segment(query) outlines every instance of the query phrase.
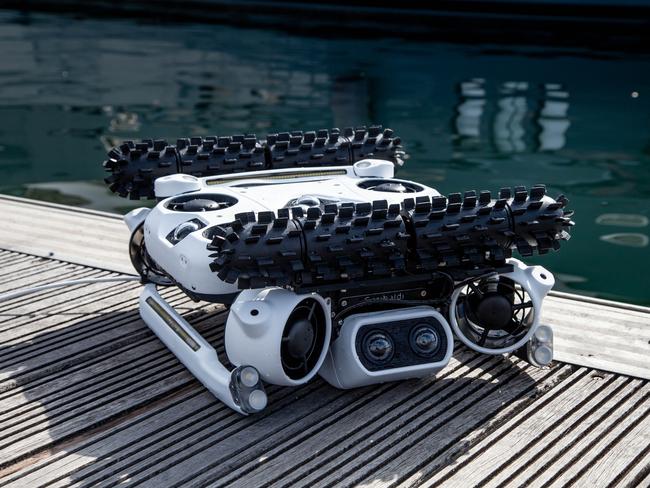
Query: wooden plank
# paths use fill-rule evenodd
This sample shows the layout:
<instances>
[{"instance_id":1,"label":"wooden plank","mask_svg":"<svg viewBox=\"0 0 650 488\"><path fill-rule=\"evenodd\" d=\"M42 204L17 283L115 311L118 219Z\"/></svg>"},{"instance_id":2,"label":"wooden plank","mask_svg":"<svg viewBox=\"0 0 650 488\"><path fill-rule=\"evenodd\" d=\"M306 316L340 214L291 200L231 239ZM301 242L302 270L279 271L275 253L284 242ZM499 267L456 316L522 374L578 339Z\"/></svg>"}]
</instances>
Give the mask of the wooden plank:
<instances>
[{"instance_id":1,"label":"wooden plank","mask_svg":"<svg viewBox=\"0 0 650 488\"><path fill-rule=\"evenodd\" d=\"M560 361L643 378L650 379L650 314L639 307L629 308L586 302L551 296L545 301L540 320L553 328L555 339L554 350L554 359Z\"/></svg>"},{"instance_id":2,"label":"wooden plank","mask_svg":"<svg viewBox=\"0 0 650 488\"><path fill-rule=\"evenodd\" d=\"M147 334L146 340L141 340L138 348L122 346L119 355L109 354L105 360L93 363L91 368L80 369L70 368L63 373L54 374L58 379L53 384L47 376L34 388L28 387L3 395L0 411L0 466L5 465L72 435L179 388L197 382L151 334ZM205 327L211 320L223 316L219 310L211 315L197 315L193 321ZM222 340L222 329L215 329L205 337L215 340Z\"/></svg>"},{"instance_id":3,"label":"wooden plank","mask_svg":"<svg viewBox=\"0 0 650 488\"><path fill-rule=\"evenodd\" d=\"M291 482L313 469L313 464L316 460L326 465L335 457L334 453L344 449L347 443L354 444L354 438L362 428L369 429L370 425L382 418L386 426L410 405L426 402L447 389L453 379L472 377L485 362L470 352L464 351L450 363L450 367L436 377L415 381L391 383L367 389L368 393L357 401L315 422L303 427L296 425L296 433L281 439L272 439L261 453L254 449L242 451L230 459L226 466L216 464L209 466L194 479L198 482L217 480L219 485L233 485L244 480L251 485L276 484L282 481Z\"/></svg>"},{"instance_id":4,"label":"wooden plank","mask_svg":"<svg viewBox=\"0 0 650 488\"><path fill-rule=\"evenodd\" d=\"M443 451L427 458L407 477L401 481L400 486L409 486L416 484L427 487L444 485L446 479L464 467L463 463L475 455L490 447L494 439L499 439L502 434L508 427L512 429L531 412L543 408L558 397L570 391L587 376L588 372L584 367L574 371L566 367L561 370L555 381L545 385L539 385L538 397L530 401L512 402L508 404L480 428L467 433L462 440ZM494 453L503 453L494 449ZM508 453L513 451L508 447Z\"/></svg>"},{"instance_id":5,"label":"wooden plank","mask_svg":"<svg viewBox=\"0 0 650 488\"><path fill-rule=\"evenodd\" d=\"M197 388L190 391L181 391L179 396L154 404L154 412L147 408L134 417L130 416L120 425L109 425L108 429L94 432L80 440L75 447L53 453L47 458L29 466L17 474L7 476L0 481L0 486L43 486L69 486L76 482L88 486L92 479L103 480L100 484L105 485L107 477L120 468L123 474L115 477L119 482L129 478L132 469L129 457L122 454L126 450L136 452L139 448L151 453L155 445L163 449L170 449L176 444L187 446L188 431L210 429L213 436L222 429L222 436L227 437L232 434L242 435L240 442L247 438L240 433L247 425L262 421L263 417L244 417L236 414L220 403L212 395ZM318 389L319 385L311 384L295 389L272 387L268 389L270 399L280 409L300 399L307 393ZM117 463L115 470L111 467Z\"/></svg>"},{"instance_id":6,"label":"wooden plank","mask_svg":"<svg viewBox=\"0 0 650 488\"><path fill-rule=\"evenodd\" d=\"M27 275L27 274L37 272L44 267L50 267L51 261L47 259L30 255L18 254L14 254L14 259L8 259L4 262L0 263L0 283L6 283L12 281L13 279L20 278Z\"/></svg>"},{"instance_id":7,"label":"wooden plank","mask_svg":"<svg viewBox=\"0 0 650 488\"><path fill-rule=\"evenodd\" d=\"M162 371L166 374L170 373L170 366L178 365L176 360L164 349L154 341L141 341L139 345L142 351L137 351L130 347L122 347L120 353L109 356L106 360L94 363L92 369L77 370L74 375L67 371L62 375L57 375L63 386L50 391L49 386L41 384L40 388L25 388L4 397L0 414L0 439L5 439L14 435L23 438L29 427L34 426L39 430L42 423L62 423L61 417L76 416L75 412L81 408L86 409L93 407L93 401L104 401L110 396L123 395L117 388L124 388L144 379L157 383L154 378L158 371ZM87 375L92 371L92 376Z\"/></svg>"},{"instance_id":8,"label":"wooden plank","mask_svg":"<svg viewBox=\"0 0 650 488\"><path fill-rule=\"evenodd\" d=\"M453 464L437 470L427 464L420 469L418 476L427 478L423 486L432 486L442 483L480 483L485 487L500 486L506 483L516 486L533 486L534 478L550 466L549 456L572 450L575 440L591 431L604 419L608 421L608 416L614 408L625 403L625 399L633 395L644 382L620 376L592 373L582 375L578 381L554 395L544 398L508 419L500 426L478 442L466 447L463 453L456 457Z\"/></svg>"},{"instance_id":9,"label":"wooden plank","mask_svg":"<svg viewBox=\"0 0 650 488\"><path fill-rule=\"evenodd\" d=\"M3 228L11 231L0 231L0 248L76 263L128 274L134 274L128 255L128 247L129 231L119 216L102 212L90 211L59 205L16 198L0 195L0 213L3 217Z\"/></svg>"},{"instance_id":10,"label":"wooden plank","mask_svg":"<svg viewBox=\"0 0 650 488\"><path fill-rule=\"evenodd\" d=\"M370 484L389 484L397 481L399 474L403 473L418 462L420 456L446 448L462 439L463 435L474 429L497 412L510 401L514 401L522 395L534 395L536 383L554 375L553 371L536 370L528 372L524 366L518 363L509 366L503 361L503 366L493 371L489 370L478 376L474 385L466 386L456 380L460 387L455 395L439 399L432 405L426 405L408 412L409 416L413 415L408 423L400 421L387 436L382 435L383 427L372 437L382 443L377 448L367 449L368 443L360 442L346 455L345 464L340 461L332 465L326 470L318 469L299 481L299 486L318 486Z\"/></svg>"},{"instance_id":11,"label":"wooden plank","mask_svg":"<svg viewBox=\"0 0 650 488\"><path fill-rule=\"evenodd\" d=\"M73 269L74 265L64 262L52 261L53 265L44 258L34 258L42 260L42 262L16 272L12 272L4 276L0 281L0 293L4 293L29 286L36 286L50 280L55 281L61 280L62 276L65 272Z\"/></svg>"},{"instance_id":12,"label":"wooden plank","mask_svg":"<svg viewBox=\"0 0 650 488\"><path fill-rule=\"evenodd\" d=\"M226 458L219 456L200 468L196 459L191 465L186 465L187 473L180 473L181 477L173 473L164 475L182 483L189 482L189 473L196 472L192 477L192 483L209 483L214 484L216 479L221 484L235 485L238 480L245 480L249 486L265 484L273 485L277 483L273 476L283 472L281 462L287 458L296 466L300 466L310 459L314 452L318 452L321 459L325 460L327 447L341 443L341 438L336 431L341 428L351 434L354 423L368 421L368 417L375 418L383 413L391 412L416 395L420 398L430 398L436 394L436 387L432 388L432 384L448 384L449 380L434 381L430 379L415 385L411 382L391 383L372 387L341 392L342 396L335 402L323 405L320 399L312 400L322 406L307 418L292 425L280 433L270 436L233 453ZM447 373L460 377L470 369L456 362ZM252 473L250 466L268 468L262 473ZM465 353L464 358L473 357L472 353Z\"/></svg>"},{"instance_id":13,"label":"wooden plank","mask_svg":"<svg viewBox=\"0 0 650 488\"><path fill-rule=\"evenodd\" d=\"M360 443L376 434L378 430L390 429L412 410L453 394L455 380L466 383L478 377L487 369L497 367L498 360L477 356L468 351L462 351L449 367L435 378L389 384L390 388L377 389L378 395L372 402L365 402L352 408L341 410L331 417L312 425L293 436L289 436L280 442L274 441L271 448L262 454L243 452L229 461L227 468L217 465L211 466L197 477L197 481L219 480L219 485L234 485L248 483L252 485L294 483L313 472L320 471L322 466L339 465L342 455L348 454ZM381 439L376 439L379 447Z\"/></svg>"},{"instance_id":14,"label":"wooden plank","mask_svg":"<svg viewBox=\"0 0 650 488\"><path fill-rule=\"evenodd\" d=\"M639 389L634 398L624 404L620 415L605 429L592 435L576 439L569 453L560 462L553 466L554 470L548 470L535 482L539 486L564 486L568 483L579 483L585 486L605 486L611 481L634 460L640 449L647 447L650 441L650 384L646 383L643 388Z\"/></svg>"},{"instance_id":15,"label":"wooden plank","mask_svg":"<svg viewBox=\"0 0 650 488\"><path fill-rule=\"evenodd\" d=\"M229 443L224 441L212 447L201 444L220 434L223 427L214 415L208 415L213 420L206 425L193 416L189 422L182 421L185 429L175 434L170 434L169 429L173 426L178 429L178 419L172 418L163 432L138 436L135 445L113 446L116 450L99 458L91 465L97 470L97 464L105 466L104 471L96 472L90 478L81 476L89 470L75 471L75 479L85 484L100 481L104 483L113 478L106 478L107 472L116 479L126 479L137 480L143 467L150 466L159 470L173 459L173 473L164 474L167 485L170 481L169 476L185 476L193 471L187 469L187 461L181 465L178 461L180 456L186 456L193 453L192 462L199 469L204 466L207 458L216 467L226 468L233 463L233 453L228 450ZM327 401L328 395L324 394L321 383L318 396L294 401L311 403L312 411L301 420L294 403L277 411L278 419L265 421L268 426L277 426L278 421L289 423L274 435L258 437L251 434L249 428L241 433L241 439L247 440L243 446L240 440L238 452L250 451L248 457L258 455L281 440L287 440L313 422L331 421L331 417L338 415L338 409L353 402L367 404L370 399L364 396L375 396L387 388L393 389L402 383L345 392L338 391L329 387L325 388L338 396L332 403ZM98 452L83 449L84 456L96 457ZM233 417L239 423L240 417L229 412L228 417ZM177 455L170 455L169 446L174 448ZM98 449L103 449L107 442L97 444ZM386 397L398 401L399 396L391 395ZM146 432L148 427L141 425L138 430ZM127 435L126 439L133 445L134 439ZM205 437L205 441L198 441L196 436ZM175 417L175 410L166 414ZM149 444L148 448L142 449L143 443ZM115 462L115 455L120 456L120 461ZM295 399L295 395L290 395L290 399ZM191 440L184 438L189 434ZM283 389L289 392L297 390ZM179 447L179 439L183 442ZM290 413L285 413L288 408Z\"/></svg>"},{"instance_id":16,"label":"wooden plank","mask_svg":"<svg viewBox=\"0 0 650 488\"><path fill-rule=\"evenodd\" d=\"M648 443L639 453L633 462L628 467L628 469L620 473L620 477L616 479L612 485L618 488L646 488L650 487L650 443Z\"/></svg>"}]
</instances>

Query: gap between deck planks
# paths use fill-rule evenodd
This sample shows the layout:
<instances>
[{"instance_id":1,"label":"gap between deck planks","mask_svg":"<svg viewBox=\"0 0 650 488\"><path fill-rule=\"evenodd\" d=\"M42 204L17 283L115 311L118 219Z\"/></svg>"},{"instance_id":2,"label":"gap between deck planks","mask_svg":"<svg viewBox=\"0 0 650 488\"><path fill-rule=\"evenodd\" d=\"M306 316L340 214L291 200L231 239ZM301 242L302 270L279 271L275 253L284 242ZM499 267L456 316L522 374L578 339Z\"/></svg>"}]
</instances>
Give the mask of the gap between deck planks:
<instances>
[{"instance_id":1,"label":"gap between deck planks","mask_svg":"<svg viewBox=\"0 0 650 488\"><path fill-rule=\"evenodd\" d=\"M0 195L0 214L6 216L4 229L0 231L0 248L47 257L121 273L134 274L128 255L128 245L129 233L120 215L19 198ZM555 336L554 358L560 361L643 378L650 379L650 308L561 293L553 293L544 303L541 320L553 328Z\"/></svg>"}]
</instances>

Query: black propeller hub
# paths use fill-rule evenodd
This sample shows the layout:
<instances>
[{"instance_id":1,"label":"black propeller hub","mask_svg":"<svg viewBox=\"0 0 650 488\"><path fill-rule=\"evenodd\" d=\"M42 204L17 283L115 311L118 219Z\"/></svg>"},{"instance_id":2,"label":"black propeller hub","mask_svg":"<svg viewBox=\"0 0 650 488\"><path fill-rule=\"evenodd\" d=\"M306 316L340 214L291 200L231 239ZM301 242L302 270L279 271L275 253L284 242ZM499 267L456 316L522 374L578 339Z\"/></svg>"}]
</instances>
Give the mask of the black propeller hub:
<instances>
[{"instance_id":1,"label":"black propeller hub","mask_svg":"<svg viewBox=\"0 0 650 488\"><path fill-rule=\"evenodd\" d=\"M287 350L290 356L297 359L305 358L308 354L313 345L315 334L313 325L308 319L299 319L289 325L286 337L287 339Z\"/></svg>"},{"instance_id":2,"label":"black propeller hub","mask_svg":"<svg viewBox=\"0 0 650 488\"><path fill-rule=\"evenodd\" d=\"M496 293L486 294L480 301L475 311L476 316L481 326L488 329L495 330L505 329L509 325L512 318L512 305L506 296Z\"/></svg>"},{"instance_id":3,"label":"black propeller hub","mask_svg":"<svg viewBox=\"0 0 650 488\"><path fill-rule=\"evenodd\" d=\"M217 202L213 200L198 198L187 201L183 205L183 210L190 212L203 211L218 210L221 205Z\"/></svg>"}]
</instances>

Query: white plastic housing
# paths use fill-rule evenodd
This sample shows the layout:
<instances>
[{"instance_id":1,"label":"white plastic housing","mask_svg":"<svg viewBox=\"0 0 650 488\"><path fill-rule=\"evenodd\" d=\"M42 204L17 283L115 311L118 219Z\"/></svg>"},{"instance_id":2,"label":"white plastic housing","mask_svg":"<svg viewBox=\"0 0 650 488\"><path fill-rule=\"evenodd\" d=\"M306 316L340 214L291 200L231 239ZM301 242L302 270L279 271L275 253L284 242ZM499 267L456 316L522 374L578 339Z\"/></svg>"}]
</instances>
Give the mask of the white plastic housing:
<instances>
[{"instance_id":1,"label":"white plastic housing","mask_svg":"<svg viewBox=\"0 0 650 488\"><path fill-rule=\"evenodd\" d=\"M154 183L154 193L157 198L164 198L189 192L200 190L202 186L201 181L197 178L191 175L183 174L175 174L157 178Z\"/></svg>"},{"instance_id":2,"label":"white plastic housing","mask_svg":"<svg viewBox=\"0 0 650 488\"><path fill-rule=\"evenodd\" d=\"M209 391L232 409L240 413L245 413L233 398L230 388L231 374L219 360L215 349L181 316L159 295L154 284L148 284L143 288L139 301L139 308L140 314L145 323L172 352Z\"/></svg>"},{"instance_id":3,"label":"white plastic housing","mask_svg":"<svg viewBox=\"0 0 650 488\"><path fill-rule=\"evenodd\" d=\"M423 377L436 373L447 365L453 352L453 339L452 332L445 318L433 308L428 306L415 307L351 315L344 320L339 336L331 345L325 361L319 373L328 383L338 388L346 389L384 382ZM359 330L362 326L370 324L390 324L395 321L414 319L427 317L434 317L442 326L446 335L442 340L446 340L447 347L445 356L439 361L435 362L375 371L370 371L363 365L356 352L356 338Z\"/></svg>"},{"instance_id":4,"label":"white plastic housing","mask_svg":"<svg viewBox=\"0 0 650 488\"><path fill-rule=\"evenodd\" d=\"M279 287L272 287L261 289L243 290L231 306L225 329L225 349L231 363L236 366L244 364L254 366L260 373L265 382L278 385L293 386L306 383L316 374L325 359L331 338L331 313L329 301L314 293L300 295ZM312 298L322 307L326 326L324 345L315 367L300 379L292 379L284 371L281 360L281 345L282 335L288 318L296 306L305 298Z\"/></svg>"},{"instance_id":5,"label":"white plastic housing","mask_svg":"<svg viewBox=\"0 0 650 488\"><path fill-rule=\"evenodd\" d=\"M554 285L555 281L553 275L542 266L527 266L517 258L508 259L508 263L514 265L514 271L500 275L510 279L521 286L530 297L533 305L531 324L526 334L519 340L508 347L498 348L490 348L478 345L465 335L459 326L456 314L457 302L464 288L457 288L452 295L449 310L449 322L459 340L472 349L483 354L501 354L513 352L526 344L532 337L539 325L542 304L543 300Z\"/></svg>"},{"instance_id":6,"label":"white plastic housing","mask_svg":"<svg viewBox=\"0 0 650 488\"><path fill-rule=\"evenodd\" d=\"M150 213L151 209L142 207L134 209L127 213L124 217L124 221L128 228L132 234L138 226L143 223L146 218Z\"/></svg>"},{"instance_id":7,"label":"white plastic housing","mask_svg":"<svg viewBox=\"0 0 650 488\"><path fill-rule=\"evenodd\" d=\"M353 165L354 172L357 176L362 177L392 178L394 177L395 167L393 163L385 160L371 159L365 159L357 162Z\"/></svg>"}]
</instances>

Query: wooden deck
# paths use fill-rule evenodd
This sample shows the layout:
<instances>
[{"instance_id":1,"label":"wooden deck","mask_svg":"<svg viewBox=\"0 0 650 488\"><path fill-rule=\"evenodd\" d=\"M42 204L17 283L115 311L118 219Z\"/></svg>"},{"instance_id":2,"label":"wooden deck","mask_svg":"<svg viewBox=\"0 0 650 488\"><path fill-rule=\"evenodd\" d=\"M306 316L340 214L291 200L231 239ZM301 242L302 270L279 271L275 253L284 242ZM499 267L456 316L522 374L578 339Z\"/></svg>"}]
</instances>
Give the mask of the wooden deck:
<instances>
[{"instance_id":1,"label":"wooden deck","mask_svg":"<svg viewBox=\"0 0 650 488\"><path fill-rule=\"evenodd\" d=\"M200 486L348 486L650 486L650 311L645 308L555 294L546 304L542 319L555 327L557 361L551 369L536 369L514 358L480 356L458 347L449 367L436 377L347 391L336 390L319 379L299 388L268 387L270 405L263 414L247 417L237 415L215 400L178 362L140 320L137 309L138 282L95 284L48 291L0 303L0 487L89 485ZM118 218L107 214L73 211L64 207L0 197L0 292L66 279L131 274L126 251L127 230ZM177 290L167 289L162 292L222 353L224 311L218 306L192 302Z\"/></svg>"}]
</instances>

